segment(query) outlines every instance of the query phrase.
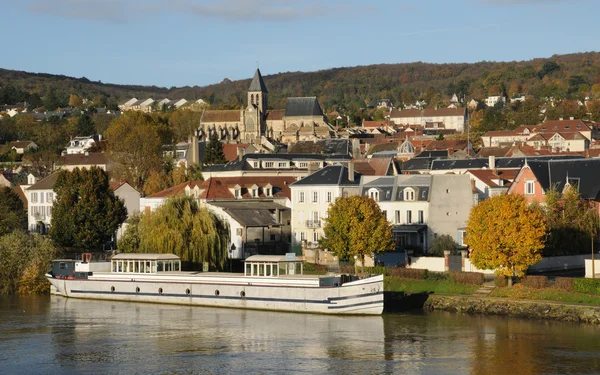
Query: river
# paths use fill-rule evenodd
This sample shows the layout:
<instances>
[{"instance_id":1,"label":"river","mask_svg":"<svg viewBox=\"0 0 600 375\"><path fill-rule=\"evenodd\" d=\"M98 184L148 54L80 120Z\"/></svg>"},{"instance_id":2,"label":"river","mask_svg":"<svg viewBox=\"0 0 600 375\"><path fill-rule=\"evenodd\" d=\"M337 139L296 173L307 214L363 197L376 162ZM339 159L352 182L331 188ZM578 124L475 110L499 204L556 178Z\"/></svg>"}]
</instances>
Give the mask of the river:
<instances>
[{"instance_id":1,"label":"river","mask_svg":"<svg viewBox=\"0 0 600 375\"><path fill-rule=\"evenodd\" d=\"M474 316L436 312L432 313L390 314L374 317L345 317L146 304L68 299L56 296L36 296L16 297L0 296L0 374L344 374L583 374L600 373L600 327L567 323L530 321L510 318Z\"/></svg>"}]
</instances>

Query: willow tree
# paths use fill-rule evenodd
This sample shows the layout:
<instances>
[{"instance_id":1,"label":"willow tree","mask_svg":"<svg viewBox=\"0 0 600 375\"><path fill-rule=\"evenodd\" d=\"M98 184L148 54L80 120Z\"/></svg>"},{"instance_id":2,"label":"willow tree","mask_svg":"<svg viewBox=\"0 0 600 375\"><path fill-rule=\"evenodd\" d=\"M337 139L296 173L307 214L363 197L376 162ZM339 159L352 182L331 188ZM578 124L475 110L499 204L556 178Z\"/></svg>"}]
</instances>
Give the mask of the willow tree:
<instances>
[{"instance_id":1,"label":"willow tree","mask_svg":"<svg viewBox=\"0 0 600 375\"><path fill-rule=\"evenodd\" d=\"M151 253L166 253L178 255L184 261L199 264L206 261L215 268L222 269L225 264L229 247L229 230L226 224L206 208L199 206L192 197L176 197L168 200L161 206L154 211L142 214L139 224L135 227L128 228L124 238L135 238L133 231L138 231L139 244L137 248L130 240L127 246L122 247L121 250L134 252Z\"/></svg>"},{"instance_id":2,"label":"willow tree","mask_svg":"<svg viewBox=\"0 0 600 375\"><path fill-rule=\"evenodd\" d=\"M350 259L355 256L361 259L363 265L365 256L372 256L377 252L391 250L393 246L391 224L387 221L383 212L374 200L365 196L340 197L328 208L328 216L325 220L324 230L325 238L321 240L321 246L330 250L341 259Z\"/></svg>"},{"instance_id":3,"label":"willow tree","mask_svg":"<svg viewBox=\"0 0 600 375\"><path fill-rule=\"evenodd\" d=\"M478 269L495 269L497 274L507 276L512 286L512 276L522 276L529 266L536 264L541 260L547 228L546 221L539 206L529 205L522 195L498 195L483 201L472 208L468 222L466 241L472 250L471 261Z\"/></svg>"}]
</instances>

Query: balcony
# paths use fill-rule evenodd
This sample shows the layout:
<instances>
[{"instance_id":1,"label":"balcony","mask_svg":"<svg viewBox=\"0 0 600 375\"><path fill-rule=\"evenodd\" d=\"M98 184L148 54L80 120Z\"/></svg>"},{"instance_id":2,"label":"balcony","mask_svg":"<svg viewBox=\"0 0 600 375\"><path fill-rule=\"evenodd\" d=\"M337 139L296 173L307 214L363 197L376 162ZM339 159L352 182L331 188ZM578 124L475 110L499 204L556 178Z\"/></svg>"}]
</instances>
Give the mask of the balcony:
<instances>
[{"instance_id":1,"label":"balcony","mask_svg":"<svg viewBox=\"0 0 600 375\"><path fill-rule=\"evenodd\" d=\"M320 228L321 226L321 221L319 220L307 220L306 223L306 227L309 228Z\"/></svg>"}]
</instances>

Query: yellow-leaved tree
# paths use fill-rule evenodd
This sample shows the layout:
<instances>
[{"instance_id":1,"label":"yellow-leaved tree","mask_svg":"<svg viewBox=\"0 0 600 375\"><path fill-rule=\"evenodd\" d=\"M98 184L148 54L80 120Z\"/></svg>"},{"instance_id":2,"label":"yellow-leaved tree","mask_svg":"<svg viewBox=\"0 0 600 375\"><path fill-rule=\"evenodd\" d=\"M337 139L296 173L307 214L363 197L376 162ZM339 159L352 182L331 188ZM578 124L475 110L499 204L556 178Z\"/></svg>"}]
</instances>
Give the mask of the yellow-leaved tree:
<instances>
[{"instance_id":1,"label":"yellow-leaved tree","mask_svg":"<svg viewBox=\"0 0 600 375\"><path fill-rule=\"evenodd\" d=\"M471 250L471 261L478 269L495 269L497 274L509 277L509 285L512 285L512 276L522 276L529 266L536 264L541 260L544 246L544 238L547 232L547 226L541 209L537 206L529 204L523 196L510 194L510 195L503 194L492 197L481 202L471 210L467 230L466 242Z\"/></svg>"},{"instance_id":2,"label":"yellow-leaved tree","mask_svg":"<svg viewBox=\"0 0 600 375\"><path fill-rule=\"evenodd\" d=\"M372 256L375 252L393 250L392 230L391 225L386 219L384 214L374 200L365 196L340 197L328 208L328 216L325 220L324 230L325 238L320 241L322 247L330 250L341 259L349 260L356 256L364 263L364 256Z\"/></svg>"}]
</instances>

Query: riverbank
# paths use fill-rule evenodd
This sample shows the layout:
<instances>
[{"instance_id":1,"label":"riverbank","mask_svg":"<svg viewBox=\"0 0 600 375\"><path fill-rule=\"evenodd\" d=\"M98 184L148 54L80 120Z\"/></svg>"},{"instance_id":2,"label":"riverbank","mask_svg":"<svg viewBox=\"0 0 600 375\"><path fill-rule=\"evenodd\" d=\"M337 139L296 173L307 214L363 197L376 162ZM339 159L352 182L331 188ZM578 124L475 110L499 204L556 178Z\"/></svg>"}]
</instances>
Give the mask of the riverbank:
<instances>
[{"instance_id":1,"label":"riverbank","mask_svg":"<svg viewBox=\"0 0 600 375\"><path fill-rule=\"evenodd\" d=\"M426 311L432 311L436 310L470 314L495 315L542 320L554 320L558 321L600 324L600 306L576 304L569 304L557 302L534 300L520 300L492 297L480 297L460 295L452 295L430 294L422 307Z\"/></svg>"}]
</instances>

